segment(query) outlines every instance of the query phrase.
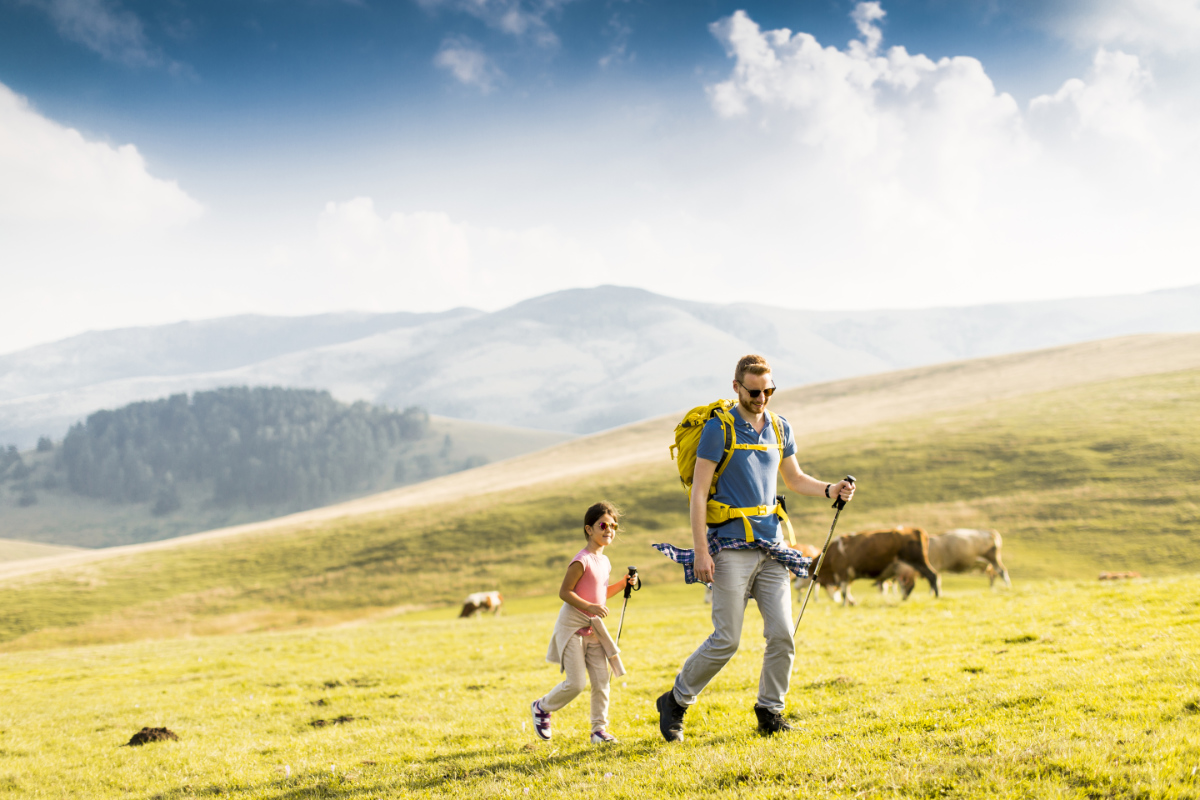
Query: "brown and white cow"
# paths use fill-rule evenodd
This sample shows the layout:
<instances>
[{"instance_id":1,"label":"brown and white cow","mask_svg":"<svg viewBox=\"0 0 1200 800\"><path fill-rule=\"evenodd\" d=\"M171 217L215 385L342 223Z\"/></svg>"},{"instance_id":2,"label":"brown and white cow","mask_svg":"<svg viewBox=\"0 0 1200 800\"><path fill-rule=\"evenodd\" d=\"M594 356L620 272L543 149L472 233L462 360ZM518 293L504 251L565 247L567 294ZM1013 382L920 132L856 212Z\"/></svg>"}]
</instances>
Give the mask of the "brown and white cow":
<instances>
[{"instance_id":1,"label":"brown and white cow","mask_svg":"<svg viewBox=\"0 0 1200 800\"><path fill-rule=\"evenodd\" d=\"M908 566L927 579L936 596L940 596L941 578L929 562L928 536L921 528L898 526L892 529L854 533L840 537L831 544L817 578L818 582L830 592L833 586L841 592L844 604L855 605L855 601L850 592L850 582L862 578L877 579L890 576L895 572L897 563Z\"/></svg>"},{"instance_id":2,"label":"brown and white cow","mask_svg":"<svg viewBox=\"0 0 1200 800\"><path fill-rule=\"evenodd\" d=\"M996 530L970 529L952 529L942 534L929 537L929 562L939 572L964 573L978 570L983 572L989 577L989 585L993 587L997 574L1003 580L1006 587L1012 587L1009 575L1001 560L1002 537ZM905 597L910 593L915 585L916 573L903 564L897 563L892 570L881 575L880 582L894 577Z\"/></svg>"},{"instance_id":3,"label":"brown and white cow","mask_svg":"<svg viewBox=\"0 0 1200 800\"><path fill-rule=\"evenodd\" d=\"M497 614L503 602L502 596L498 590L488 592L478 592L470 594L465 599L460 618L468 618L483 610L490 610L493 615Z\"/></svg>"},{"instance_id":4,"label":"brown and white cow","mask_svg":"<svg viewBox=\"0 0 1200 800\"><path fill-rule=\"evenodd\" d=\"M820 549L812 545L804 543L800 543L793 545L788 545L798 551L804 556L813 559L814 563L810 569L815 569L816 561L819 557L821 552ZM798 598L802 598L812 580L808 578L804 579L793 577L792 583L798 594ZM840 599L833 590L832 592L827 588L835 602ZM818 598L820 593L815 594Z\"/></svg>"}]
</instances>

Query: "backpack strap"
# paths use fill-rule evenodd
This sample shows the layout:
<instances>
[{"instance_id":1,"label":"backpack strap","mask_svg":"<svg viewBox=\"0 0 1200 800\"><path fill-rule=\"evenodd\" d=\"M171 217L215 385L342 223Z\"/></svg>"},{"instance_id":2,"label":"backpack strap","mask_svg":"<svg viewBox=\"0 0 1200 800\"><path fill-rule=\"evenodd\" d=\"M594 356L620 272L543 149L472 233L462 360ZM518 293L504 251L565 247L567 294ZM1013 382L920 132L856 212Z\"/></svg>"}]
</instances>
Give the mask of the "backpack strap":
<instances>
[{"instance_id":1,"label":"backpack strap","mask_svg":"<svg viewBox=\"0 0 1200 800\"><path fill-rule=\"evenodd\" d=\"M777 415L767 409L775 434L780 456L780 468L782 468L784 447L784 439L782 431L782 426ZM792 547L796 545L794 534L794 530L782 501L778 501L775 512L787 529L789 542Z\"/></svg>"},{"instance_id":2,"label":"backpack strap","mask_svg":"<svg viewBox=\"0 0 1200 800\"><path fill-rule=\"evenodd\" d=\"M774 507L767 505L762 505L754 507L735 508L710 498L707 503L706 512L706 523L711 526L719 525L739 518L743 523L746 542L753 542L755 539L752 526L749 519L750 516L762 516L770 514L777 516L787 529L789 542L794 548L795 542L794 531L782 502L777 501Z\"/></svg>"},{"instance_id":3,"label":"backpack strap","mask_svg":"<svg viewBox=\"0 0 1200 800\"><path fill-rule=\"evenodd\" d=\"M713 409L712 416L719 420L724 438L724 446L721 458L716 467L709 492L709 499L715 495L719 479L723 472L730 463L733 450L742 447L736 443L736 432L734 420L728 408L718 406Z\"/></svg>"}]
</instances>

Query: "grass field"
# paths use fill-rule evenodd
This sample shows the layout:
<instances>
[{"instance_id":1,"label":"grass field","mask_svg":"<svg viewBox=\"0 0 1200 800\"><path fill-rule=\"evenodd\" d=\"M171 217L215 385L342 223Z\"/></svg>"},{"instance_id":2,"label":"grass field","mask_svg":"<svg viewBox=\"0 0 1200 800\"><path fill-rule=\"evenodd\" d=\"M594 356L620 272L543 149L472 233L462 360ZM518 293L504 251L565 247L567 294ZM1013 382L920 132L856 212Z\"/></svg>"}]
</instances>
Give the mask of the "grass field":
<instances>
[{"instance_id":1,"label":"grass field","mask_svg":"<svg viewBox=\"0 0 1200 800\"><path fill-rule=\"evenodd\" d=\"M587 695L555 714L553 742L536 742L528 723L528 704L558 681L557 670L541 661L557 605L544 598L513 602L500 617L459 621L444 609L342 628L0 654L0 798L588 797L632 798L951 797L1200 797L1200 668L1200 577L1176 577L1108 585L1093 581L1019 581L1011 591L988 592L982 579L950 578L941 601L919 592L903 605L865 592L862 606L845 610L826 601L810 607L803 624L787 715L799 730L767 740L753 733L753 704L763 644L756 610L750 606L741 650L686 717L687 742L668 746L659 737L652 700L667 688L680 663L710 630L697 587L650 583L630 604L623 643L629 674L613 682L612 729L622 743L602 748L587 745ZM167 726L180 740L137 747L120 747L142 726ZM610 553L618 565L633 548L619 542ZM344 723L315 728L314 721L348 718Z\"/></svg>"},{"instance_id":2,"label":"grass field","mask_svg":"<svg viewBox=\"0 0 1200 800\"><path fill-rule=\"evenodd\" d=\"M245 534L0 582L0 651L122 641L136 638L270 630L324 624L453 602L470 590L500 588L509 598L544 594L560 580L564 560L580 540L581 511L597 498L610 498L627 509L626 551L652 581L672 577L670 564L645 548L652 541L688 542L685 499L663 447L663 461L539 485L519 493L466 497L445 507L413 508L337 520L292 531ZM976 405L868 427L812 435L800 441L802 466L830 480L852 471L860 480L860 493L842 518L841 531L908 523L936 531L955 526L999 528L1005 539L1005 561L1017 580L1091 578L1097 570L1136 570L1158 576L1200 573L1200 370L1106 382ZM831 519L827 502L794 498L790 509L801 539L820 543Z\"/></svg>"},{"instance_id":3,"label":"grass field","mask_svg":"<svg viewBox=\"0 0 1200 800\"><path fill-rule=\"evenodd\" d=\"M931 369L932 379L901 399L909 410L889 416L885 405L916 372L814 389L786 412L798 423L802 466L828 480L855 473L861 492L840 518L841 532L894 525L997 527L1014 589L990 591L981 577L947 576L941 600L920 589L904 604L860 588L861 607L844 609L825 601L808 607L787 712L797 731L767 740L754 733L753 703L763 644L752 603L740 652L687 715L687 743L663 744L652 703L710 629L699 588L682 586L680 569L647 547L653 541L687 542L686 503L662 441L662 458L581 472L565 462L560 475L502 492L452 494L438 505L416 503L346 516L313 516L234 535L194 540L0 579L0 798L610 797L615 798L933 797L1196 798L1200 791L1200 371L1194 369L1080 384L1045 392L974 399L969 363ZM586 696L555 715L555 741L538 743L529 728L528 705L560 678L542 659L559 601L551 597L568 559L579 547L582 510L602 497L626 508L625 531L609 553L615 568L637 563L648 585L631 602L623 643L629 674L614 684L612 730L623 742L607 749L588 746ZM659 420L554 450L605 465L625 447L658 450ZM829 525L828 501L793 498L789 508L801 539L820 543ZM500 588L509 600L499 617L457 621L454 605L467 591ZM806 408L859 407L862 424L834 429L801 417ZM120 746L144 726L169 726L180 740L137 747ZM1099 570L1139 570L1148 578L1111 585L1094 580ZM819 397L854 385L868 398ZM1023 368L1021 357L1004 357L996 370Z\"/></svg>"}]
</instances>

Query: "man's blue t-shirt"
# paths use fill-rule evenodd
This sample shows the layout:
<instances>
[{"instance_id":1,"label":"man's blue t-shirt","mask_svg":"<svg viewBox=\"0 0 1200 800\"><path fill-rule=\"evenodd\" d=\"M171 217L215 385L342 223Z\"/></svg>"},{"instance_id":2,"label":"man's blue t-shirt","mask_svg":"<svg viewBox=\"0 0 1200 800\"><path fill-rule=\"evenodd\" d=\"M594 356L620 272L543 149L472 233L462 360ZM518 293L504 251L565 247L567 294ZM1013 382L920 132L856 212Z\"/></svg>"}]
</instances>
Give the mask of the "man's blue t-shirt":
<instances>
[{"instance_id":1,"label":"man's blue t-shirt","mask_svg":"<svg viewBox=\"0 0 1200 800\"><path fill-rule=\"evenodd\" d=\"M774 429L768 418L761 433L756 432L751 424L745 421L735 408L731 412L734 422L737 443L767 445L767 450L733 450L728 464L718 482L718 489L713 499L736 508L743 508L764 505L774 508L777 487L776 476L781 460ZM720 421L714 417L705 424L697 450L697 457L719 462L724 452L724 436ZM756 539L771 541L780 539L779 518L773 514L749 517ZM708 530L716 530L720 538L745 539L744 527L740 518ZM790 426L784 418L776 415L784 439L783 458L795 455L796 446Z\"/></svg>"}]
</instances>

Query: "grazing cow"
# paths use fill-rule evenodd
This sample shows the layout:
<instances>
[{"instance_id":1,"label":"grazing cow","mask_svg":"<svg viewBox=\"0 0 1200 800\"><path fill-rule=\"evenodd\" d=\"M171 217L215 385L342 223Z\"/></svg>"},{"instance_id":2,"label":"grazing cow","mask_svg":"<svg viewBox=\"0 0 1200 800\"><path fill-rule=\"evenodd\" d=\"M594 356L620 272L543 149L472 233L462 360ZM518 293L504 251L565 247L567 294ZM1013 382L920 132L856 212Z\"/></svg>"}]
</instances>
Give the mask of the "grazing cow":
<instances>
[{"instance_id":1,"label":"grazing cow","mask_svg":"<svg viewBox=\"0 0 1200 800\"><path fill-rule=\"evenodd\" d=\"M850 592L850 583L856 579L888 577L895 571L897 562L908 566L927 579L936 596L940 596L941 584L940 577L929 562L928 536L921 528L898 526L893 529L855 533L840 537L831 544L817 579L820 584L832 593L830 587L836 586L843 598L843 604L857 604Z\"/></svg>"},{"instance_id":2,"label":"grazing cow","mask_svg":"<svg viewBox=\"0 0 1200 800\"><path fill-rule=\"evenodd\" d=\"M499 610L503 601L502 595L498 591L478 592L469 594L466 598L459 618L467 618L483 610L491 610L494 616Z\"/></svg>"},{"instance_id":3,"label":"grazing cow","mask_svg":"<svg viewBox=\"0 0 1200 800\"><path fill-rule=\"evenodd\" d=\"M1111 580L1134 579L1141 578L1140 573L1132 571L1127 572L1101 572L1099 575L1099 580Z\"/></svg>"},{"instance_id":4,"label":"grazing cow","mask_svg":"<svg viewBox=\"0 0 1200 800\"><path fill-rule=\"evenodd\" d=\"M802 543L796 545L792 548L798 550L802 555L815 560L812 569L816 568L816 561L819 557L821 553L820 549L808 544ZM802 579L793 577L792 582L797 591L799 599L802 599L805 592L812 579ZM825 588L835 602L840 602L840 597L836 590L826 586ZM816 596L819 597L819 591Z\"/></svg>"},{"instance_id":5,"label":"grazing cow","mask_svg":"<svg viewBox=\"0 0 1200 800\"><path fill-rule=\"evenodd\" d=\"M978 569L985 572L989 578L989 586L993 585L998 574L1007 588L1012 586L1009 575L1001 560L1002 538L996 530L989 530L957 528L929 538L929 554L931 565L940 572L946 571L955 573L968 572Z\"/></svg>"},{"instance_id":6,"label":"grazing cow","mask_svg":"<svg viewBox=\"0 0 1200 800\"><path fill-rule=\"evenodd\" d=\"M1009 575L1001 560L1002 538L996 530L966 529L951 529L942 534L929 537L928 553L931 566L939 572L964 573L978 570L983 572L989 577L989 585L993 586L998 574L1007 588L1012 586ZM916 572L897 562L890 571L885 571L877 582L882 586L883 582L894 577L905 598L912 591L917 577Z\"/></svg>"}]
</instances>

